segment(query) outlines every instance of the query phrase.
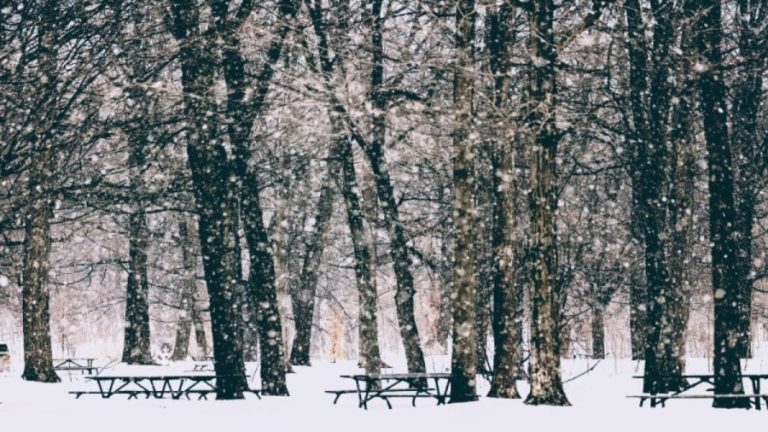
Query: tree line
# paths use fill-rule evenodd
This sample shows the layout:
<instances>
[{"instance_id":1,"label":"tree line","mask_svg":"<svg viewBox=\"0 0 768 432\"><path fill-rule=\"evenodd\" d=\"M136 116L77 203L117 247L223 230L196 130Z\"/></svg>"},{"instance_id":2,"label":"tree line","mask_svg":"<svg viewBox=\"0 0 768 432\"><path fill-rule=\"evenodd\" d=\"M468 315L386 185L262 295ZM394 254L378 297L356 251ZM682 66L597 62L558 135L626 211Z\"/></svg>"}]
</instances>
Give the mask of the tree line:
<instances>
[{"instance_id":1,"label":"tree line","mask_svg":"<svg viewBox=\"0 0 768 432\"><path fill-rule=\"evenodd\" d=\"M712 312L715 394L742 393L740 359L752 356L752 330L764 313L759 296L765 290L768 141L763 78L768 50L768 3L764 0L567 0L432 1L362 0L232 0L98 1L0 0L0 276L0 302L21 309L26 380L54 382L50 302L52 286L93 286L96 273L120 274L124 285L109 291L124 308L123 362L151 365L151 303L166 302L173 308L176 339L173 358L186 358L192 337L206 355L210 336L220 399L240 398L247 385L244 361L258 359L264 394L288 395L285 377L292 365L309 365L322 289L336 294L353 284L359 362L368 373L384 367L380 340L382 291L393 292L396 328L410 372L426 372L425 347L430 340L452 355L452 402L477 400L477 374L490 373L492 397L520 398L516 381L526 376L532 385L526 404L567 405L559 359L573 349L577 323L588 325L592 357L605 357L605 315L626 305L632 357L644 360L644 392L660 393L682 389L688 321L697 295ZM733 407L747 400L719 398L714 406ZM349 279L335 277L332 261Z\"/></svg>"}]
</instances>

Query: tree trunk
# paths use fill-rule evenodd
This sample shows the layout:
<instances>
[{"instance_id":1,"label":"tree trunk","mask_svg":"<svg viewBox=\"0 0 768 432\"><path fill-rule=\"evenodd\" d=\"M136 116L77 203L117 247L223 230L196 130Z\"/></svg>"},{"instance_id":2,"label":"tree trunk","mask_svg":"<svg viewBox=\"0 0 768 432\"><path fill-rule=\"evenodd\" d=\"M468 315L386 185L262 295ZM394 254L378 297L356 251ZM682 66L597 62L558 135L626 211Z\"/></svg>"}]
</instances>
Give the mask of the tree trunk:
<instances>
[{"instance_id":1,"label":"tree trunk","mask_svg":"<svg viewBox=\"0 0 768 432\"><path fill-rule=\"evenodd\" d=\"M695 46L700 66L696 68L708 157L710 229L712 272L712 283L714 298L714 367L715 375L714 394L743 394L740 359L737 347L740 332L739 305L740 292L739 281L733 276L737 270L737 251L736 232L733 223L736 219L732 154L728 133L726 98L727 94L722 71L723 64L721 50L721 8L719 0L704 0L688 6L692 9L690 16L694 19ZM715 398L713 406L719 408L749 408L750 403L747 399Z\"/></svg>"},{"instance_id":2,"label":"tree trunk","mask_svg":"<svg viewBox=\"0 0 768 432\"><path fill-rule=\"evenodd\" d=\"M381 89L384 78L384 59L381 10L382 0L373 0L370 19L372 55L372 63L370 97L373 107L371 141L362 147L368 158L374 176L378 200L381 205L390 240L390 254L396 279L397 289L395 299L400 332L404 344L409 372L422 372L426 371L420 338L414 312L414 299L415 291L411 269L411 261L408 251L406 236L402 226L387 163L383 152L386 134L386 120L385 116L386 102Z\"/></svg>"},{"instance_id":3,"label":"tree trunk","mask_svg":"<svg viewBox=\"0 0 768 432\"><path fill-rule=\"evenodd\" d=\"M494 284L494 259L493 234L494 226L493 217L494 173L490 161L493 157L495 142L487 142L481 144L480 155L476 158L475 169L475 237L475 246L476 256L474 273L476 280L476 305L477 363L476 372L482 374L487 374L491 372L491 366L488 356L488 338L491 310L491 302Z\"/></svg>"},{"instance_id":4,"label":"tree trunk","mask_svg":"<svg viewBox=\"0 0 768 432\"><path fill-rule=\"evenodd\" d=\"M554 102L556 91L556 66L557 60L553 24L554 4L552 0L534 0L529 13L530 43L529 53L532 61L529 67L529 108L527 129L530 136L531 165L530 176L530 242L532 262L530 367L531 373L531 391L524 403L534 405L570 405L563 390L560 372L560 356L557 329L560 314L558 300L558 263L555 213L557 209L556 187L557 183L556 154L560 134L556 129L556 114Z\"/></svg>"},{"instance_id":5,"label":"tree trunk","mask_svg":"<svg viewBox=\"0 0 768 432\"><path fill-rule=\"evenodd\" d=\"M758 36L760 30L768 24L768 16L764 13L765 3L760 0L742 0L737 2L737 19L739 57L744 63L739 72L733 102L733 126L732 147L734 152L736 189L738 245L738 260L736 277L739 282L739 338L737 350L741 358L751 357L751 307L753 290L752 261L752 241L755 222L755 211L759 195L758 183L762 177L766 164L755 163L760 157L760 137L758 131L758 115L763 94L763 75L766 65L763 42Z\"/></svg>"},{"instance_id":6,"label":"tree trunk","mask_svg":"<svg viewBox=\"0 0 768 432\"><path fill-rule=\"evenodd\" d=\"M676 340L671 336L678 326L675 322L677 318L672 313L676 308L676 298L672 292L669 274L666 234L668 193L665 189L670 168L667 146L671 92L669 81L670 69L668 62L673 35L673 11L671 5L652 4L653 21L653 43L650 66L648 62L648 49L645 42L645 30L638 0L627 0L625 4L629 43L630 81L630 105L634 123L633 139L635 176L633 180L634 196L639 212L645 259L645 302L647 326L645 352L644 391L653 394L678 390L682 381L679 366Z\"/></svg>"},{"instance_id":7,"label":"tree trunk","mask_svg":"<svg viewBox=\"0 0 768 432\"><path fill-rule=\"evenodd\" d=\"M259 361L259 355L260 343L259 338L258 307L250 294L246 294L243 300L243 358L245 362L255 362Z\"/></svg>"},{"instance_id":8,"label":"tree trunk","mask_svg":"<svg viewBox=\"0 0 768 432\"><path fill-rule=\"evenodd\" d=\"M24 370L22 376L24 380L52 383L60 381L53 367L50 331L50 323L48 278L49 260L51 243L50 232L50 221L52 214L52 204L50 194L50 178L53 166L53 155L44 142L37 142L32 156L27 191L28 204L25 219L25 235L23 245L24 250L23 261L22 297L24 353Z\"/></svg>"},{"instance_id":9,"label":"tree trunk","mask_svg":"<svg viewBox=\"0 0 768 432\"><path fill-rule=\"evenodd\" d=\"M51 246L50 225L53 204L51 194L53 173L56 166L56 156L52 147L52 138L47 121L39 121L28 146L32 152L28 172L26 206L24 217L24 228L22 282L22 319L24 347L24 370L22 376L24 380L52 383L61 381L53 368L50 326L48 275L50 250ZM56 94L59 81L57 71L57 51L54 44L56 37L54 25L52 21L58 12L55 1L48 1L43 4L37 29L39 78L45 82L44 91L44 102L51 102Z\"/></svg>"},{"instance_id":10,"label":"tree trunk","mask_svg":"<svg viewBox=\"0 0 768 432\"><path fill-rule=\"evenodd\" d=\"M645 350L647 335L647 316L645 304L645 300L647 295L645 289L646 288L642 275L643 270L639 266L631 265L629 278L630 284L630 334L631 352L632 360L643 360L645 355ZM641 222L633 216L632 223L640 224Z\"/></svg>"},{"instance_id":11,"label":"tree trunk","mask_svg":"<svg viewBox=\"0 0 768 432\"><path fill-rule=\"evenodd\" d=\"M440 285L440 300L436 333L436 339L445 354L447 354L447 346L449 338L451 334L453 319L452 302L451 296L453 288L453 242L454 236L453 227L452 206L448 201L448 197L452 197L452 186L448 186L439 188L438 195L439 202L444 203L445 212L444 219L438 228L440 240L440 253L439 272L438 276Z\"/></svg>"},{"instance_id":12,"label":"tree trunk","mask_svg":"<svg viewBox=\"0 0 768 432\"><path fill-rule=\"evenodd\" d=\"M364 220L357 183L351 142L347 136L342 135L334 148L336 159L333 164L338 167L342 177L339 186L346 205L347 213L347 221L351 235L355 260L355 273L359 296L359 304L362 311L360 323L365 341L376 341L376 343L365 343L370 350L364 356L367 361L374 361L366 364L366 370L380 370L380 356L378 346L378 329L376 309L377 303L377 293L371 269L372 256L370 245L364 229Z\"/></svg>"},{"instance_id":13,"label":"tree trunk","mask_svg":"<svg viewBox=\"0 0 768 432\"><path fill-rule=\"evenodd\" d=\"M179 221L179 232L182 255L183 275L179 317L177 323L177 329L174 346L174 350L171 359L175 361L185 360L188 357L190 336L193 324L197 333L200 323L193 323L193 318L195 314L196 304L196 295L197 287L195 277L197 264L196 255L194 251L195 246L189 226L186 221ZM205 344L201 345L197 339L199 347L205 349Z\"/></svg>"},{"instance_id":14,"label":"tree trunk","mask_svg":"<svg viewBox=\"0 0 768 432\"><path fill-rule=\"evenodd\" d=\"M508 3L504 3L490 13L488 19L487 44L490 55L489 62L494 81L492 98L496 114L490 119L500 125L506 125L492 143L491 156L491 190L492 204L490 210L492 221L491 245L492 249L492 299L493 307L491 319L494 342L493 373L488 397L516 399L520 397L516 382L522 361L522 285L516 283L517 274L516 261L516 213L515 196L518 192L514 169L515 163L514 138L508 135L515 121L509 117L510 63L514 42L514 14Z\"/></svg>"},{"instance_id":15,"label":"tree trunk","mask_svg":"<svg viewBox=\"0 0 768 432\"><path fill-rule=\"evenodd\" d=\"M591 317L592 356L593 359L605 359L605 334L604 313L605 315L604 305L594 305L591 309L592 316Z\"/></svg>"},{"instance_id":16,"label":"tree trunk","mask_svg":"<svg viewBox=\"0 0 768 432\"><path fill-rule=\"evenodd\" d=\"M378 299L376 277L378 266L377 235L378 206L374 181L371 173L367 171L364 177L365 186L362 192L363 204L363 209L369 229L368 243L371 250L370 262L372 290L367 292L359 291L359 329L358 333L359 339L359 355L360 363L367 373L380 373L382 365L378 336L378 309Z\"/></svg>"},{"instance_id":17,"label":"tree trunk","mask_svg":"<svg viewBox=\"0 0 768 432\"><path fill-rule=\"evenodd\" d=\"M149 291L147 263L148 233L146 217L142 195L145 191L143 175L145 164L146 129L140 126L132 129L129 135L129 156L128 160L130 181L131 199L131 212L129 216L129 259L126 295L124 339L122 361L128 364L146 365L153 364L150 342L149 299ZM141 91L133 91L138 98L142 98Z\"/></svg>"},{"instance_id":18,"label":"tree trunk","mask_svg":"<svg viewBox=\"0 0 768 432\"><path fill-rule=\"evenodd\" d=\"M334 191L332 181L335 174L335 165L329 163L326 176L323 181L316 210L314 229L307 243L303 258L297 291L292 297L292 301L295 331L295 335L290 356L290 363L294 365L307 366L311 364L310 357L312 329L318 272L326 240L325 236L330 226L330 221L333 211Z\"/></svg>"},{"instance_id":19,"label":"tree trunk","mask_svg":"<svg viewBox=\"0 0 768 432\"><path fill-rule=\"evenodd\" d=\"M472 122L472 107L475 18L476 14L474 0L460 0L456 12L456 33L455 40L456 60L454 84L453 167L453 187L454 195L453 206L455 238L454 246L453 307L452 379L450 393L450 403L473 401L477 400L476 387L477 357L477 328L476 324L477 304L477 285L475 271L475 223L474 210L475 170L474 163L475 147L471 138Z\"/></svg>"},{"instance_id":20,"label":"tree trunk","mask_svg":"<svg viewBox=\"0 0 768 432\"><path fill-rule=\"evenodd\" d=\"M297 261L294 252L298 243L303 239L303 235L296 235L296 222L301 220L302 228L306 215L302 204L297 211L297 201L303 202L303 196L294 190L305 190L306 184L309 180L308 169L308 160L297 157L287 150L283 155L281 163L285 171L290 171L298 177L297 181L285 180L279 182L279 190L275 192L278 197L276 205L275 214L270 222L272 234L271 238L274 257L276 278L275 283L281 322L283 344L286 355L286 372L291 374L292 370L287 354L291 352L289 344L293 336L289 333L288 319L291 315L291 310L288 304L296 282L295 265ZM289 210L296 213L289 214Z\"/></svg>"},{"instance_id":21,"label":"tree trunk","mask_svg":"<svg viewBox=\"0 0 768 432\"><path fill-rule=\"evenodd\" d=\"M227 109L230 119L227 129L234 156L233 171L237 180L236 188L240 198L242 219L250 262L246 305L251 308L255 322L248 320L247 324L258 330L261 366L260 370L263 395L288 395L285 376L286 370L283 347L281 322L275 282L275 272L270 240L263 219L263 214L260 202L260 180L257 172L249 163L251 152L249 145L255 116L261 113L274 71L273 66L279 59L290 21L287 17L293 13L293 3L289 0L280 1L279 14L284 21L280 26L267 52L267 58L256 81L255 97L246 103L246 86L245 61L241 52L238 30L242 20L228 18L228 0L212 1L212 12L214 24L223 43L221 47L224 79L227 86Z\"/></svg>"},{"instance_id":22,"label":"tree trunk","mask_svg":"<svg viewBox=\"0 0 768 432\"><path fill-rule=\"evenodd\" d=\"M510 86L508 76L510 65L511 51L514 41L512 30L514 26L512 11L507 3L503 3L496 12L489 16L489 35L490 67L494 77L493 98L495 110L500 114L491 118L501 124L508 124L494 141L491 158L492 228L492 252L493 256L492 281L493 310L492 315L492 325L494 340L493 375L488 397L520 398L516 383L522 362L522 352L523 286L517 282L518 247L516 229L517 217L515 197L519 192L515 174L515 159L514 138L508 135L514 119L507 118Z\"/></svg>"},{"instance_id":23,"label":"tree trunk","mask_svg":"<svg viewBox=\"0 0 768 432\"><path fill-rule=\"evenodd\" d=\"M214 44L200 33L199 11L196 6L181 0L170 0L171 31L179 43L184 99L184 115L188 123L187 144L187 154L191 171L198 218L200 243L206 282L210 300L210 310L214 349L214 365L217 378L217 399L243 399L243 389L247 388L243 358L242 333L242 298L243 288L240 281L240 261L236 218L237 214L236 191L231 182L232 175L226 152L218 135L217 107L214 99L213 88L216 65L214 54Z\"/></svg>"},{"instance_id":24,"label":"tree trunk","mask_svg":"<svg viewBox=\"0 0 768 432\"><path fill-rule=\"evenodd\" d=\"M694 231L694 213L695 163L695 139L692 128L694 121L691 108L693 101L693 84L690 79L691 73L690 61L681 58L681 64L678 69L678 79L681 85L673 106L672 127L670 138L673 150L672 183L670 194L671 202L668 229L671 233L669 248L670 289L672 301L669 315L671 328L670 337L673 342L673 356L679 365L677 369L682 374L685 370L685 348L690 305L692 276L690 268L690 257L694 255L692 248ZM690 52L691 38L688 34L681 36L681 49L683 53ZM688 385L681 379L681 387Z\"/></svg>"}]
</instances>

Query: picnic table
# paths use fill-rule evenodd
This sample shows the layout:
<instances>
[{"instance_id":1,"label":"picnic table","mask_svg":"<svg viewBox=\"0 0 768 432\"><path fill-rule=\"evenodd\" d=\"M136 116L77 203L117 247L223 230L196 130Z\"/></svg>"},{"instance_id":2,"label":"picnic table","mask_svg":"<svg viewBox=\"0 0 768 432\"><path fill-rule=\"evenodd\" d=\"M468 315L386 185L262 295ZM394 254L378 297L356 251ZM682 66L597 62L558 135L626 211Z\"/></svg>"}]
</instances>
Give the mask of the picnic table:
<instances>
[{"instance_id":1,"label":"picnic table","mask_svg":"<svg viewBox=\"0 0 768 432\"><path fill-rule=\"evenodd\" d=\"M58 371L79 371L83 374L87 373L90 375L94 373L97 368L93 364L95 358L66 358L62 359L54 359L54 369Z\"/></svg>"},{"instance_id":2,"label":"picnic table","mask_svg":"<svg viewBox=\"0 0 768 432\"><path fill-rule=\"evenodd\" d=\"M650 406L655 407L659 405L664 407L667 399L700 399L733 398L746 399L750 400L752 406L757 410L761 410L761 400L768 406L768 394L761 394L761 380L768 380L768 374L741 374L742 379L749 380L752 393L738 394L722 394L718 395L714 394L712 388L708 389L709 394L698 394L688 393L693 389L704 384L709 384L714 386L714 374L685 374L681 376L687 384L681 389L677 391L663 394L647 394L627 396L634 398L639 398L641 408L646 399L650 400ZM644 379L643 375L633 376L634 379Z\"/></svg>"},{"instance_id":3,"label":"picnic table","mask_svg":"<svg viewBox=\"0 0 768 432\"><path fill-rule=\"evenodd\" d=\"M445 404L450 387L451 373L397 373L379 374L364 374L342 375L341 378L352 379L355 383L355 389L339 390L327 390L326 393L335 394L334 404L336 404L340 397L345 394L358 394L358 407L367 409L370 401L377 398L383 399L387 404L388 408L393 409L389 398L412 398L412 405L415 406L416 398L435 398L438 405ZM430 381L435 385L430 388Z\"/></svg>"},{"instance_id":4,"label":"picnic table","mask_svg":"<svg viewBox=\"0 0 768 432\"><path fill-rule=\"evenodd\" d=\"M152 397L160 399L166 398L177 399L184 397L189 400L191 395L197 395L199 399L207 399L207 395L216 392L216 375L191 374L186 375L136 376L95 376L87 378L96 382L99 391L90 391L82 390L69 392L78 399L85 394L99 395L106 399L118 394L128 395L128 399L138 399L139 394L148 398ZM244 390L254 394L260 399L260 390L252 389Z\"/></svg>"}]
</instances>

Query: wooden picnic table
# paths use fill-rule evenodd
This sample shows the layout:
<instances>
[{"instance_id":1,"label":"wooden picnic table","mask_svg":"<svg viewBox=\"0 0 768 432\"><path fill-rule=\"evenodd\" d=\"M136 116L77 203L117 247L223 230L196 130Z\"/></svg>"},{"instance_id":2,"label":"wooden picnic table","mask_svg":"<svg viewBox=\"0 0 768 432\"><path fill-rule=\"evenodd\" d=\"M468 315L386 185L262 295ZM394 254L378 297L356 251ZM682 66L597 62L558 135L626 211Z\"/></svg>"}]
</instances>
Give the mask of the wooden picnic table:
<instances>
[{"instance_id":1,"label":"wooden picnic table","mask_svg":"<svg viewBox=\"0 0 768 432\"><path fill-rule=\"evenodd\" d=\"M761 398L765 403L768 408L768 395L761 394L761 380L768 380L768 374L741 374L741 379L749 379L751 386L752 394L737 395L715 395L714 393L701 395L697 394L683 394L703 384L709 384L714 386L714 374L685 374L681 376L687 383L683 388L677 391L664 394L646 394L630 397L636 397L640 399L640 405L642 408L644 400L649 399L651 408L660 405L665 407L665 401L669 399L713 399L718 397L735 398L746 398L750 399L752 404L757 410L761 410ZM633 376L634 379L645 379L642 375ZM707 389L708 392L714 389Z\"/></svg>"},{"instance_id":2,"label":"wooden picnic table","mask_svg":"<svg viewBox=\"0 0 768 432\"><path fill-rule=\"evenodd\" d=\"M190 399L190 395L197 395L199 399L207 399L207 395L216 392L216 375L188 374L190 375L128 376L94 376L87 379L97 382L98 391L73 391L69 393L76 395L76 399L85 394L97 394L106 399L118 394L127 394L129 399L137 399L140 394L148 398L152 397L160 399L169 397L173 399L179 399L183 397ZM246 389L246 391L253 393L260 399L260 390Z\"/></svg>"},{"instance_id":3,"label":"wooden picnic table","mask_svg":"<svg viewBox=\"0 0 768 432\"><path fill-rule=\"evenodd\" d=\"M97 368L93 364L95 358L66 358L62 359L54 359L54 369L60 371L79 371L83 373L93 374Z\"/></svg>"},{"instance_id":4,"label":"wooden picnic table","mask_svg":"<svg viewBox=\"0 0 768 432\"><path fill-rule=\"evenodd\" d=\"M412 399L412 405L415 406L416 399L420 397L430 397L436 399L438 405L445 404L450 387L451 373L400 373L380 374L364 374L342 375L340 377L355 380L355 390L328 390L327 393L336 394L334 405L342 394L357 393L359 406L367 410L370 401L376 398L383 399L391 410L390 398L407 397ZM434 388L429 386L430 381L434 382Z\"/></svg>"}]
</instances>

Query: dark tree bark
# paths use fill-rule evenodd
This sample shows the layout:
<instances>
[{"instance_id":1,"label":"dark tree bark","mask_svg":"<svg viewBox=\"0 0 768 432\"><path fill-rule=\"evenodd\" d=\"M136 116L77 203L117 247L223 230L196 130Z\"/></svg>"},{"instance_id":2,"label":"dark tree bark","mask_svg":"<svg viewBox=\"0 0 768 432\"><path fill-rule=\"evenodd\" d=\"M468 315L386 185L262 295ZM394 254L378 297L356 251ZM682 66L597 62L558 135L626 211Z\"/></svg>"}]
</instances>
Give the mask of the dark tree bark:
<instances>
[{"instance_id":1,"label":"dark tree bark","mask_svg":"<svg viewBox=\"0 0 768 432\"><path fill-rule=\"evenodd\" d=\"M712 283L714 298L714 371L715 375L714 394L744 394L738 348L740 331L739 301L741 296L738 278L733 277L737 270L737 233L733 223L736 219L732 152L728 134L727 95L722 69L723 63L721 48L722 31L721 22L721 6L719 0L705 0L687 4L694 22L695 50L699 62L696 68L707 150L710 218L710 231L712 271ZM717 408L750 408L748 399L716 398L712 405Z\"/></svg>"},{"instance_id":2,"label":"dark tree bark","mask_svg":"<svg viewBox=\"0 0 768 432\"><path fill-rule=\"evenodd\" d=\"M667 221L666 186L669 179L669 156L667 148L671 94L669 57L674 35L673 10L671 6L653 3L651 8L654 22L650 63L648 57L648 48L645 42L645 30L638 0L627 0L625 6L629 42L630 82L630 104L634 125L632 140L634 149L633 195L638 209L645 256L645 303L646 314L644 391L653 394L678 390L682 383L677 340L671 336L680 327L674 312L677 307L675 295L670 282L666 228Z\"/></svg>"},{"instance_id":3,"label":"dark tree bark","mask_svg":"<svg viewBox=\"0 0 768 432\"><path fill-rule=\"evenodd\" d=\"M282 0L279 5L279 15L283 20L266 53L267 58L255 82L255 97L246 106L245 93L248 82L245 73L245 61L241 52L238 31L243 21L250 15L252 6L250 2L241 4L234 17L229 18L229 0L210 0L214 24L221 39L222 66L227 89L227 112L230 118L227 129L234 156L233 171L237 179L237 191L240 197L241 213L250 262L247 290L248 302L254 309L260 343L262 392L268 395L288 395L285 378L286 366L284 358L281 321L277 300L274 265L268 232L264 224L260 198L260 179L254 168L248 164L250 157L249 141L254 120L263 109L271 80L274 75L274 65L280 57L290 22L288 18L295 13L292 0Z\"/></svg>"},{"instance_id":4,"label":"dark tree bark","mask_svg":"<svg viewBox=\"0 0 768 432\"><path fill-rule=\"evenodd\" d=\"M260 358L259 352L260 344L259 338L258 307L254 302L253 297L247 294L243 300L243 358L245 362L257 362Z\"/></svg>"},{"instance_id":5,"label":"dark tree bark","mask_svg":"<svg viewBox=\"0 0 768 432\"><path fill-rule=\"evenodd\" d=\"M459 0L456 13L454 96L453 106L454 114L453 137L453 218L455 237L454 247L453 300L453 323L452 376L450 394L450 403L473 401L477 400L476 387L477 357L477 328L476 324L477 304L477 284L475 272L475 220L474 213L475 169L474 164L475 146L470 136L472 128L472 101L475 21L476 15L474 0Z\"/></svg>"},{"instance_id":6,"label":"dark tree bark","mask_svg":"<svg viewBox=\"0 0 768 432\"><path fill-rule=\"evenodd\" d=\"M214 365L217 378L217 399L241 399L247 386L243 358L242 333L242 309L243 287L240 281L240 262L237 227L236 187L231 184L232 174L226 152L218 135L217 107L214 99L213 90L216 62L214 46L208 33L202 34L200 27L200 16L198 8L187 1L169 0L168 24L173 35L179 43L179 60L181 65L184 100L184 116L188 122L187 153L192 176L198 219L200 243L206 282L210 300L210 310L214 349Z\"/></svg>"},{"instance_id":7,"label":"dark tree bark","mask_svg":"<svg viewBox=\"0 0 768 432\"><path fill-rule=\"evenodd\" d=\"M493 286L494 269L493 224L494 177L496 173L492 171L492 164L495 142L490 141L478 144L478 152L475 165L475 190L474 194L475 202L475 251L476 302L477 366L476 371L480 374L488 374L492 370L488 355L488 344Z\"/></svg>"},{"instance_id":8,"label":"dark tree bark","mask_svg":"<svg viewBox=\"0 0 768 432\"><path fill-rule=\"evenodd\" d=\"M153 363L150 346L149 289L147 263L148 233L144 202L142 196L145 192L143 173L146 164L145 149L147 144L146 135L148 130L145 119L140 119L139 124L129 130L129 155L128 159L131 196L131 212L129 216L129 256L126 295L124 341L122 361L128 364L148 365ZM139 89L131 91L133 99L139 100L143 97Z\"/></svg>"},{"instance_id":9,"label":"dark tree bark","mask_svg":"<svg viewBox=\"0 0 768 432\"><path fill-rule=\"evenodd\" d=\"M53 210L52 183L56 161L53 149L49 120L44 117L36 126L30 137L28 145L31 151L31 158L28 170L26 205L24 217L24 228L22 282L22 319L24 347L24 370L22 376L25 380L51 383L60 381L53 367L50 328L48 274L51 243L50 232L50 222ZM36 28L37 34L37 56L40 78L45 80L41 97L41 106L54 101L58 85L56 37L54 20L58 12L56 1L45 1L42 6Z\"/></svg>"},{"instance_id":10,"label":"dark tree bark","mask_svg":"<svg viewBox=\"0 0 768 432\"><path fill-rule=\"evenodd\" d=\"M183 360L187 358L189 351L190 334L193 328L195 332L195 340L203 356L207 356L207 345L205 339L205 331L196 302L197 287L195 278L197 263L196 245L193 239L189 224L185 221L179 221L179 233L182 256L183 272L179 315L173 353L171 359L175 361Z\"/></svg>"},{"instance_id":11,"label":"dark tree bark","mask_svg":"<svg viewBox=\"0 0 768 432\"><path fill-rule=\"evenodd\" d=\"M556 70L557 56L553 24L554 4L553 0L535 0L530 4L529 17L530 40L529 53L532 61L529 67L529 80L528 99L530 106L527 119L527 128L530 135L531 168L530 173L530 243L532 263L531 281L531 334L530 353L531 390L524 403L533 405L570 405L563 390L560 372L560 356L557 329L560 314L558 300L558 262L555 212L557 208L556 186L557 182L556 155L559 136L556 126L555 98L556 94Z\"/></svg>"},{"instance_id":12,"label":"dark tree bark","mask_svg":"<svg viewBox=\"0 0 768 432\"><path fill-rule=\"evenodd\" d=\"M520 398L516 383L519 368L522 362L522 314L523 286L517 283L516 238L516 208L514 199L517 192L517 183L514 176L514 157L513 140L504 129L493 145L491 161L492 177L492 250L493 254L492 285L493 306L492 323L494 342L493 373L489 397L508 398ZM494 76L493 94L494 108L498 114L490 118L501 123L506 120L503 115L508 115L509 81L509 61L514 40L512 32L514 15L508 4L504 3L489 16L488 47L490 54L490 69Z\"/></svg>"},{"instance_id":13,"label":"dark tree bark","mask_svg":"<svg viewBox=\"0 0 768 432\"><path fill-rule=\"evenodd\" d=\"M370 291L365 292L359 291L358 299L359 307L358 313L359 360L360 366L364 368L367 373L377 373L381 371L382 363L378 337L378 301L376 277L378 266L377 236L378 206L374 181L371 172L365 172L363 181L365 185L362 192L363 210L369 233L368 242L371 251L370 266L372 276L371 281L372 286Z\"/></svg>"},{"instance_id":14,"label":"dark tree bark","mask_svg":"<svg viewBox=\"0 0 768 432\"><path fill-rule=\"evenodd\" d=\"M53 367L50 328L48 273L51 242L50 233L50 220L52 216L51 181L54 156L48 147L48 143L38 141L34 143L27 190L28 203L25 218L25 227L22 290L22 311L24 347L24 370L22 376L25 380L51 383L60 381Z\"/></svg>"},{"instance_id":15,"label":"dark tree bark","mask_svg":"<svg viewBox=\"0 0 768 432\"><path fill-rule=\"evenodd\" d=\"M751 357L751 308L753 289L752 263L753 257L753 231L755 224L760 179L764 176L766 167L765 157L760 158L760 138L758 132L758 114L763 94L763 76L766 66L765 46L760 35L768 22L768 17L765 12L766 4L764 0L739 0L737 4L736 21L738 32L739 57L743 62L738 72L737 81L732 103L733 111L732 145L735 165L735 191L737 218L736 224L738 235L738 259L736 276L740 287L737 301L739 306L739 338L737 350L741 358Z\"/></svg>"},{"instance_id":16,"label":"dark tree bark","mask_svg":"<svg viewBox=\"0 0 768 432\"><path fill-rule=\"evenodd\" d=\"M603 305L594 305L591 309L591 322L592 356L593 359L605 359L605 328L604 317L605 311Z\"/></svg>"},{"instance_id":17,"label":"dark tree bark","mask_svg":"<svg viewBox=\"0 0 768 432\"><path fill-rule=\"evenodd\" d=\"M695 167L695 139L693 129L694 120L692 110L694 85L690 78L691 72L690 61L686 58L679 60L677 80L680 84L673 106L672 120L670 138L672 150L670 201L675 204L670 206L668 229L670 236L669 252L670 286L672 300L670 313L672 329L669 335L675 346L674 356L679 365L677 369L682 373L685 369L685 347L691 299L691 286L694 280L691 269L691 261L694 231L694 193L696 172ZM692 39L687 32L681 36L681 53L690 52Z\"/></svg>"},{"instance_id":18,"label":"dark tree bark","mask_svg":"<svg viewBox=\"0 0 768 432\"><path fill-rule=\"evenodd\" d=\"M315 222L313 230L305 246L297 290L291 298L292 302L295 331L289 362L293 365L309 366L311 363L310 358L311 340L318 273L325 244L325 237L330 225L330 221L333 211L334 192L333 181L335 165L329 163L326 175L321 186L320 195L316 209Z\"/></svg>"}]
</instances>

